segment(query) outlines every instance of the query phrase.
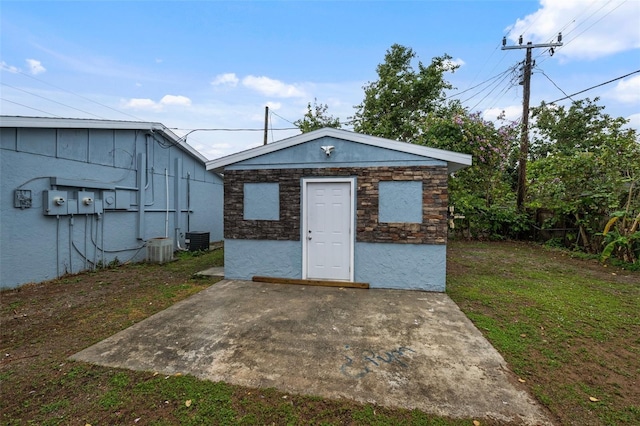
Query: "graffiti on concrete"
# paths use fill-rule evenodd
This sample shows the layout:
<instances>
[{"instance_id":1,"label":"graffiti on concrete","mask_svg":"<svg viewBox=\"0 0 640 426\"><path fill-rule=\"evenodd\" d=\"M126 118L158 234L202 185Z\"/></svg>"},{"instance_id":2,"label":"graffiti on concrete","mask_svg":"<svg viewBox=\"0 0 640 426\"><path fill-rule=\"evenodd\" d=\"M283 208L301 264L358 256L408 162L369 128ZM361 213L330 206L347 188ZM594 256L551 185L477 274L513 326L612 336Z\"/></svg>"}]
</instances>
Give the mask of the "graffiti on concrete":
<instances>
[{"instance_id":1,"label":"graffiti on concrete","mask_svg":"<svg viewBox=\"0 0 640 426\"><path fill-rule=\"evenodd\" d=\"M402 359L408 352L415 353L415 351L410 348L402 346L395 349L379 353L369 349L363 351L356 355L351 356L344 354L343 356L347 361L341 365L340 369L343 374L349 377L356 378L361 378L376 369L386 364L390 364L395 363L405 368L409 365ZM344 345L347 351L351 349L349 345Z\"/></svg>"}]
</instances>

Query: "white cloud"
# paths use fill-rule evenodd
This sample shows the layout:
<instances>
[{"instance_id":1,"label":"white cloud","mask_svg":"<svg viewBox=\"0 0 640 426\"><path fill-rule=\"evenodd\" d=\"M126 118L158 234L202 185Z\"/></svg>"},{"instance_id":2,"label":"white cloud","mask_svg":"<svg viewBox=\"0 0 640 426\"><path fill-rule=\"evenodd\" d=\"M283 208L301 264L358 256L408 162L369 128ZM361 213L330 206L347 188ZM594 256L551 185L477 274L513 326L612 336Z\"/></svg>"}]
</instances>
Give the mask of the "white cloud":
<instances>
[{"instance_id":1,"label":"white cloud","mask_svg":"<svg viewBox=\"0 0 640 426\"><path fill-rule=\"evenodd\" d=\"M211 83L212 86L226 85L230 86L235 87L239 81L239 80L235 73L226 73L215 76Z\"/></svg>"},{"instance_id":2,"label":"white cloud","mask_svg":"<svg viewBox=\"0 0 640 426\"><path fill-rule=\"evenodd\" d=\"M3 60L0 64L1 69L13 73L17 73L20 71L17 67L9 65L4 61Z\"/></svg>"},{"instance_id":3,"label":"white cloud","mask_svg":"<svg viewBox=\"0 0 640 426\"><path fill-rule=\"evenodd\" d=\"M46 68L42 65L40 61L33 59L26 59L27 66L29 71L31 75L37 75L46 72ZM7 64L4 60L0 64L0 68L6 71L13 73L17 73L21 72L20 68Z\"/></svg>"},{"instance_id":4,"label":"white cloud","mask_svg":"<svg viewBox=\"0 0 640 426\"><path fill-rule=\"evenodd\" d=\"M141 110L151 110L158 111L163 107L152 100L147 98L133 98L122 102L122 106L125 108Z\"/></svg>"},{"instance_id":5,"label":"white cloud","mask_svg":"<svg viewBox=\"0 0 640 426\"><path fill-rule=\"evenodd\" d=\"M635 113L637 114L633 114L626 118L629 120L628 127L633 128L639 131L640 133L640 113Z\"/></svg>"},{"instance_id":6,"label":"white cloud","mask_svg":"<svg viewBox=\"0 0 640 426\"><path fill-rule=\"evenodd\" d=\"M161 99L160 104L165 105L170 105L189 106L191 105L191 101L188 97L177 95L166 95Z\"/></svg>"},{"instance_id":7,"label":"white cloud","mask_svg":"<svg viewBox=\"0 0 640 426\"><path fill-rule=\"evenodd\" d=\"M499 108L494 108L488 109L483 112L483 119L495 122L499 119L497 118L504 113L504 118L508 121L515 121L520 119L522 115L522 106L518 105L512 105L507 107Z\"/></svg>"},{"instance_id":8,"label":"white cloud","mask_svg":"<svg viewBox=\"0 0 640 426\"><path fill-rule=\"evenodd\" d=\"M271 96L283 98L302 97L306 97L305 92L294 85L284 83L280 81L264 76L257 76L249 75L242 80L242 84L246 87L259 92L267 96Z\"/></svg>"},{"instance_id":9,"label":"white cloud","mask_svg":"<svg viewBox=\"0 0 640 426\"><path fill-rule=\"evenodd\" d=\"M521 19L506 29L509 33L508 38L515 43L522 34L524 43L531 42L535 44L555 42L559 31L562 29L564 46L557 48L556 54L565 59L594 59L629 50L640 48L640 33L637 28L640 4L636 1L605 0L541 0L539 10Z\"/></svg>"},{"instance_id":10,"label":"white cloud","mask_svg":"<svg viewBox=\"0 0 640 426\"><path fill-rule=\"evenodd\" d=\"M278 102L267 102L266 105L272 110L277 110L281 109L282 105L282 103Z\"/></svg>"},{"instance_id":11,"label":"white cloud","mask_svg":"<svg viewBox=\"0 0 640 426\"><path fill-rule=\"evenodd\" d=\"M165 95L159 102L146 98L134 98L121 102L123 108L142 110L160 112L158 111L163 111L165 106L191 106L192 101L187 96Z\"/></svg>"},{"instance_id":12,"label":"white cloud","mask_svg":"<svg viewBox=\"0 0 640 426\"><path fill-rule=\"evenodd\" d=\"M615 87L605 95L606 97L622 103L626 103L631 104L636 103L640 103L640 76L636 76L628 79L619 81Z\"/></svg>"},{"instance_id":13,"label":"white cloud","mask_svg":"<svg viewBox=\"0 0 640 426\"><path fill-rule=\"evenodd\" d=\"M46 72L46 68L42 65L40 61L33 59L26 59L27 64L29 68L30 73L33 75L37 75Z\"/></svg>"},{"instance_id":14,"label":"white cloud","mask_svg":"<svg viewBox=\"0 0 640 426\"><path fill-rule=\"evenodd\" d=\"M460 58L456 58L458 59L449 60L445 61L444 64L447 68L448 69L450 69L456 66L459 67L465 66L466 62Z\"/></svg>"},{"instance_id":15,"label":"white cloud","mask_svg":"<svg viewBox=\"0 0 640 426\"><path fill-rule=\"evenodd\" d=\"M199 152L207 158L212 159L218 158L229 154L233 150L233 146L231 144L222 142L224 143L211 143L207 144L203 143L199 143L192 146Z\"/></svg>"}]
</instances>

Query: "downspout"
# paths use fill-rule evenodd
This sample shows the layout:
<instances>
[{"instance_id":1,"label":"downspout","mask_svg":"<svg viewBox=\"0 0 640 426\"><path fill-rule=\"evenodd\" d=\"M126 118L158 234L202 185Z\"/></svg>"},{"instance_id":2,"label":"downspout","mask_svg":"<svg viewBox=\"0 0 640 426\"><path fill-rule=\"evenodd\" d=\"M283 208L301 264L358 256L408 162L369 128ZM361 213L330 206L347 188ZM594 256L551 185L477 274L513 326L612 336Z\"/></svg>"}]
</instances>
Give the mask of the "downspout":
<instances>
[{"instance_id":1,"label":"downspout","mask_svg":"<svg viewBox=\"0 0 640 426\"><path fill-rule=\"evenodd\" d=\"M98 251L99 251L97 243L98 242L98 238L100 227L101 214L97 213L95 216L96 222L95 239L96 243L94 245L94 260L93 269L96 270L97 268Z\"/></svg>"},{"instance_id":2,"label":"downspout","mask_svg":"<svg viewBox=\"0 0 640 426\"><path fill-rule=\"evenodd\" d=\"M59 255L60 257L59 249L60 227L60 216L56 215L57 222L56 229L56 278L59 278L60 276Z\"/></svg>"},{"instance_id":3,"label":"downspout","mask_svg":"<svg viewBox=\"0 0 640 426\"><path fill-rule=\"evenodd\" d=\"M69 255L70 271L72 274L74 273L72 264L73 250L72 252L73 233L74 219L73 215L70 215L69 220Z\"/></svg>"},{"instance_id":4,"label":"downspout","mask_svg":"<svg viewBox=\"0 0 640 426\"><path fill-rule=\"evenodd\" d=\"M187 250L180 245L180 241L181 221L180 223L181 213L180 203L181 197L181 189L182 167L182 162L180 158L176 158L174 164L174 229L176 245L177 249L183 251Z\"/></svg>"},{"instance_id":5,"label":"downspout","mask_svg":"<svg viewBox=\"0 0 640 426\"><path fill-rule=\"evenodd\" d=\"M144 205L147 206L153 206L155 202L155 194L154 173L154 169L153 165L150 166L151 163L150 158L153 155L150 153L150 145L155 150L155 144L153 143L153 136L147 133L146 138L146 156L145 179L145 191L151 187L152 197L150 203ZM149 138L152 139L151 143L153 144L149 145Z\"/></svg>"},{"instance_id":6,"label":"downspout","mask_svg":"<svg viewBox=\"0 0 640 426\"><path fill-rule=\"evenodd\" d=\"M84 240L84 246L83 250L84 252L83 256L84 260L84 270L88 269L87 261L88 262L87 238L88 228L88 214L85 214L85 219Z\"/></svg>"},{"instance_id":7,"label":"downspout","mask_svg":"<svg viewBox=\"0 0 640 426\"><path fill-rule=\"evenodd\" d=\"M105 212L103 209L103 212L101 224L101 256L103 268L105 267L105 253L104 238L105 218Z\"/></svg>"},{"instance_id":8,"label":"downspout","mask_svg":"<svg viewBox=\"0 0 640 426\"><path fill-rule=\"evenodd\" d=\"M166 200L166 205L165 226L165 238L168 238L169 218L169 185L168 174L168 170L169 169L165 168L165 172Z\"/></svg>"},{"instance_id":9,"label":"downspout","mask_svg":"<svg viewBox=\"0 0 640 426\"><path fill-rule=\"evenodd\" d=\"M187 232L190 232L190 215L191 211L190 200L190 189L191 185L190 180L191 182L190 176L190 172L188 172L187 175Z\"/></svg>"},{"instance_id":10,"label":"downspout","mask_svg":"<svg viewBox=\"0 0 640 426\"><path fill-rule=\"evenodd\" d=\"M148 167L149 163L149 138L152 136L146 133L145 138L145 153L146 157L145 178L145 185L144 190L148 189L149 185L149 171Z\"/></svg>"},{"instance_id":11,"label":"downspout","mask_svg":"<svg viewBox=\"0 0 640 426\"><path fill-rule=\"evenodd\" d=\"M146 191L144 191L146 184L145 174L146 172L146 160L144 154L138 154L136 184L138 192L138 207L137 240L144 240L145 232L145 202L146 204L145 195Z\"/></svg>"}]
</instances>

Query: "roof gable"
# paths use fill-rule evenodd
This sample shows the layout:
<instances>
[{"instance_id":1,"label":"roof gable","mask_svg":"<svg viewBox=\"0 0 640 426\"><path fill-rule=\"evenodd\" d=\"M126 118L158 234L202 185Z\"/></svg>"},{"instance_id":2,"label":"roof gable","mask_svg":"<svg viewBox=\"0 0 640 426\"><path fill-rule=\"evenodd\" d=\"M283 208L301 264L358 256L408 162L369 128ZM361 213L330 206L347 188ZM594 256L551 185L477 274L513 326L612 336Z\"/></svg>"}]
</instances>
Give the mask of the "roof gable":
<instances>
[{"instance_id":1,"label":"roof gable","mask_svg":"<svg viewBox=\"0 0 640 426\"><path fill-rule=\"evenodd\" d=\"M344 130L329 128L325 128L311 132L306 133L269 144L243 151L206 162L207 170L222 172L225 167L256 158L265 155L327 137L358 143L374 147L381 148L415 156L419 158L440 160L447 163L449 173L472 164L472 159L470 155L402 142L366 135Z\"/></svg>"}]
</instances>

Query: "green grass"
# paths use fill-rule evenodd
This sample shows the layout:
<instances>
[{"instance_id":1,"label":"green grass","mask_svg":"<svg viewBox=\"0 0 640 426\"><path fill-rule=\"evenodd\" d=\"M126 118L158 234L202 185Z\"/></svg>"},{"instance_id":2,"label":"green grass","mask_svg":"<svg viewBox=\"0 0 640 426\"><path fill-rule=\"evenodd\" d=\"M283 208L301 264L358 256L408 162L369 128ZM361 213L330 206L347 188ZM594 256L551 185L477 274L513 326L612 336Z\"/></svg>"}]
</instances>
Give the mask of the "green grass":
<instances>
[{"instance_id":1,"label":"green grass","mask_svg":"<svg viewBox=\"0 0 640 426\"><path fill-rule=\"evenodd\" d=\"M2 332L3 349L13 354L23 350L24 357L0 366L0 423L9 425L50 424L241 425L471 425L474 419L449 419L415 410L401 410L343 400L333 401L314 396L291 395L272 389L253 389L201 380L190 376L174 376L109 368L69 361L67 356L215 283L206 279L193 277L195 272L222 264L222 250L199 253L178 253L176 261L161 265L138 264L121 266L65 278L52 283L12 293L10 301L1 305L3 318L12 318L14 311L28 313L23 328L12 326ZM533 396L546 406L563 424L590 425L640 425L640 394L636 387L640 376L640 274L604 268L591 260L572 259L561 252L527 244L452 242L449 247L448 294L493 344ZM490 419L480 419L482 426L504 424ZM76 291L79 301L73 302L67 296ZM10 399L4 396L5 389L11 389ZM50 294L39 296L47 288Z\"/></svg>"},{"instance_id":2,"label":"green grass","mask_svg":"<svg viewBox=\"0 0 640 426\"><path fill-rule=\"evenodd\" d=\"M638 397L638 391L634 389L640 367L638 360L640 325L640 277L637 273L608 269L593 261L575 260L556 250L547 250L533 245L512 243L488 244L454 242L450 247L450 272L448 276L448 293L502 355L516 374L527 381L533 394L566 424L640 424L637 405L628 405L629 400ZM592 402L589 396L595 397L600 401Z\"/></svg>"}]
</instances>

